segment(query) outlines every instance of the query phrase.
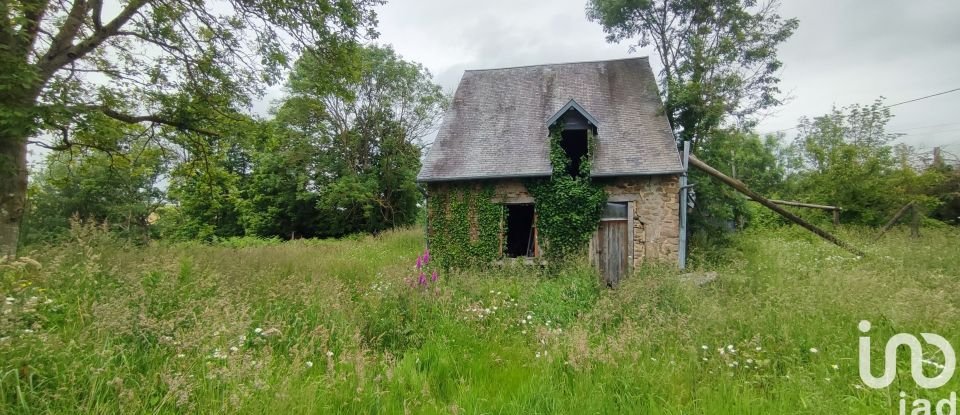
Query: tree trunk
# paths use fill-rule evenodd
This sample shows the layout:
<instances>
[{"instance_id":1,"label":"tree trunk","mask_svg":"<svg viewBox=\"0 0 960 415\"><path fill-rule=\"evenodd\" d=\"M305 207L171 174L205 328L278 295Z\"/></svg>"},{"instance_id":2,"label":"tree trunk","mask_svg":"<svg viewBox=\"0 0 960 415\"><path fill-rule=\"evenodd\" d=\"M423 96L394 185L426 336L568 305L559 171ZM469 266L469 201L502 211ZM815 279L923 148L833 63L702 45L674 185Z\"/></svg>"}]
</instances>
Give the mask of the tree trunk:
<instances>
[{"instance_id":1,"label":"tree trunk","mask_svg":"<svg viewBox=\"0 0 960 415\"><path fill-rule=\"evenodd\" d=\"M0 257L13 257L17 255L21 225L26 206L27 180L27 167L26 158L27 152L25 135L19 137L6 134L0 136Z\"/></svg>"}]
</instances>

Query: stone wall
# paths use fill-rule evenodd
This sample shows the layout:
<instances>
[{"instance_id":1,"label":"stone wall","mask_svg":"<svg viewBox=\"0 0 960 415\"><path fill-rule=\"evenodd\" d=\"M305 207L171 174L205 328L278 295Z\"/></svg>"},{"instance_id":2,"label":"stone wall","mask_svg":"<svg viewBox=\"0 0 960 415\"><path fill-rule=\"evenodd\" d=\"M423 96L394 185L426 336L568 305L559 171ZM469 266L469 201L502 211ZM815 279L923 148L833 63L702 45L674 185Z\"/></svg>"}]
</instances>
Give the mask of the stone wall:
<instances>
[{"instance_id":1,"label":"stone wall","mask_svg":"<svg viewBox=\"0 0 960 415\"><path fill-rule=\"evenodd\" d=\"M629 202L630 211L633 227L633 249L631 253L634 266L638 266L645 261L676 263L678 257L679 235L679 175L663 175L661 176L636 176L598 179L604 186L609 202ZM494 194L493 201L499 203L536 203L520 179L503 179L494 181ZM427 191L432 194L446 190L446 184L430 183ZM483 182L476 181L472 183L479 189Z\"/></svg>"},{"instance_id":2,"label":"stone wall","mask_svg":"<svg viewBox=\"0 0 960 415\"><path fill-rule=\"evenodd\" d=\"M633 265L637 266L646 261L669 262L676 263L678 257L679 235L679 176L673 175L664 176L641 176L606 179L604 185L610 202L630 202L633 222Z\"/></svg>"}]
</instances>

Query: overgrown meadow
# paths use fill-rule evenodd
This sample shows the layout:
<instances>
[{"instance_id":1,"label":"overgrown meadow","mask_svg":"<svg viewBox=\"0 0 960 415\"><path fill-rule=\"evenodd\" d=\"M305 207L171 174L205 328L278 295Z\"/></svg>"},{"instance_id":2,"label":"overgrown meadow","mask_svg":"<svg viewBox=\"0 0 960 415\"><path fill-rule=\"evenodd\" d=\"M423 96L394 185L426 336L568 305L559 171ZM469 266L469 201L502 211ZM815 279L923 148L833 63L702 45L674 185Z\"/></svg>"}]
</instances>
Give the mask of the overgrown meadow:
<instances>
[{"instance_id":1,"label":"overgrown meadow","mask_svg":"<svg viewBox=\"0 0 960 415\"><path fill-rule=\"evenodd\" d=\"M894 332L935 332L960 347L960 253L955 229L925 229L918 241L897 230L875 244L872 230L847 230L843 236L869 253L860 260L795 228L737 234L717 261L700 261L697 267L718 272L717 280L698 287L670 267L643 267L614 291L598 286L596 273L583 264L554 271L518 266L482 271L444 272L423 257L422 231L410 229L357 239L279 242L239 239L213 246L197 244L141 247L127 246L92 228L75 227L71 243L35 250L0 272L0 412L5 413L402 413L890 413L898 410L900 395L940 399L960 389L957 379L931 392L917 388L909 375L907 353L901 353L899 376L889 389L871 390L860 382L857 370L858 321L872 321L874 374L881 372L881 349ZM944 357L927 345L930 374Z\"/></svg>"}]
</instances>

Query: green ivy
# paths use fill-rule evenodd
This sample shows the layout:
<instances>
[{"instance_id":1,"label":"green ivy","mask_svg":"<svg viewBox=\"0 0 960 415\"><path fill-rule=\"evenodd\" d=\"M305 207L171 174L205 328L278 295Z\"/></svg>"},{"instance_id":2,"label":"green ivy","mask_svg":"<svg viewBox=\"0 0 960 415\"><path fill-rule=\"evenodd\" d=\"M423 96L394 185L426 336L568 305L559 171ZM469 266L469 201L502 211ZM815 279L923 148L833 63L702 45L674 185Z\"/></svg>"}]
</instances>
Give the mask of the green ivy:
<instances>
[{"instance_id":1,"label":"green ivy","mask_svg":"<svg viewBox=\"0 0 960 415\"><path fill-rule=\"evenodd\" d=\"M554 126L550 132L550 157L552 168L552 174L550 180L531 180L526 183L528 189L536 201L537 225L546 257L553 259L565 258L583 249L589 241L599 222L607 198L602 186L593 182L590 177L591 162L596 146L595 136L588 129L588 153L582 157L578 175L572 178L566 171L571 161L560 145L562 126Z\"/></svg>"},{"instance_id":2,"label":"green ivy","mask_svg":"<svg viewBox=\"0 0 960 415\"><path fill-rule=\"evenodd\" d=\"M501 232L505 230L504 211L503 206L491 201L494 194L493 186L488 185L484 186L463 184L454 185L430 195L428 205L428 221L431 253L437 262L445 268L462 268L481 265L499 257ZM475 237L471 235L471 224L476 227Z\"/></svg>"}]
</instances>

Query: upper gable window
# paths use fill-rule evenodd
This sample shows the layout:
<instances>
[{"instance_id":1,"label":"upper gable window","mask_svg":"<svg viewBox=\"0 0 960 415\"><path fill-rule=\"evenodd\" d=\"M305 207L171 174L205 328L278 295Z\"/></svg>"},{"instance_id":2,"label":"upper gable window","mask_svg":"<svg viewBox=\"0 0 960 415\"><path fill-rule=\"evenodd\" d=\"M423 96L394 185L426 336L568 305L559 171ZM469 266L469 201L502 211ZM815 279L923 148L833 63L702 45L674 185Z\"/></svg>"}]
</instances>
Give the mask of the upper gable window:
<instances>
[{"instance_id":1,"label":"upper gable window","mask_svg":"<svg viewBox=\"0 0 960 415\"><path fill-rule=\"evenodd\" d=\"M579 176L582 163L589 154L589 139L588 132L597 134L597 121L572 99L556 114L549 121L549 127L562 126L560 145L570 160L565 171L572 177Z\"/></svg>"}]
</instances>

